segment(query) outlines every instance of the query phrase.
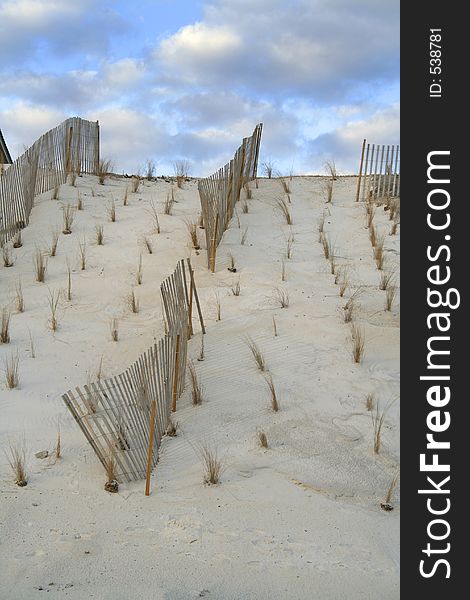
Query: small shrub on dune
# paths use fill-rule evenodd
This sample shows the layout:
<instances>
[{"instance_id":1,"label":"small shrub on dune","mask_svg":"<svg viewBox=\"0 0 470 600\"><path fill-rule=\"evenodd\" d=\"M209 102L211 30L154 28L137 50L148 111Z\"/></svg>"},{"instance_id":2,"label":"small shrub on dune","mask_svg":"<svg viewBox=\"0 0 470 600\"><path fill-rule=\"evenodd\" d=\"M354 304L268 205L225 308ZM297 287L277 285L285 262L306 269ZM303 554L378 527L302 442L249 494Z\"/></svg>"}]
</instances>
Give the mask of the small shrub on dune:
<instances>
[{"instance_id":1,"label":"small shrub on dune","mask_svg":"<svg viewBox=\"0 0 470 600\"><path fill-rule=\"evenodd\" d=\"M269 160L266 160L262 165L262 169L268 179L271 179L273 174L274 168L274 162Z\"/></svg>"},{"instance_id":2,"label":"small shrub on dune","mask_svg":"<svg viewBox=\"0 0 470 600\"><path fill-rule=\"evenodd\" d=\"M19 358L18 354L12 354L4 360L5 384L8 389L16 389L19 385Z\"/></svg>"},{"instance_id":3,"label":"small shrub on dune","mask_svg":"<svg viewBox=\"0 0 470 600\"><path fill-rule=\"evenodd\" d=\"M0 329L0 343L5 344L10 342L10 319L11 317L10 312L7 307L3 307L1 312Z\"/></svg>"},{"instance_id":4,"label":"small shrub on dune","mask_svg":"<svg viewBox=\"0 0 470 600\"><path fill-rule=\"evenodd\" d=\"M325 161L325 169L333 181L337 180L338 178L338 174L336 166L334 159L330 159L330 160Z\"/></svg>"},{"instance_id":5,"label":"small shrub on dune","mask_svg":"<svg viewBox=\"0 0 470 600\"><path fill-rule=\"evenodd\" d=\"M33 257L33 262L35 274L35 278L37 282L43 283L45 280L45 276L47 268L47 260L42 250L37 247Z\"/></svg>"},{"instance_id":6,"label":"small shrub on dune","mask_svg":"<svg viewBox=\"0 0 470 600\"><path fill-rule=\"evenodd\" d=\"M155 175L156 167L155 161L152 159L147 159L146 163L145 164L145 175L148 181L152 181Z\"/></svg>"},{"instance_id":7,"label":"small shrub on dune","mask_svg":"<svg viewBox=\"0 0 470 600\"><path fill-rule=\"evenodd\" d=\"M26 462L26 451L24 444L14 443L10 443L8 449L5 453L9 464L13 472L15 479L15 484L21 487L26 486L28 481L25 464Z\"/></svg>"},{"instance_id":8,"label":"small shrub on dune","mask_svg":"<svg viewBox=\"0 0 470 600\"><path fill-rule=\"evenodd\" d=\"M252 354L258 369L262 372L264 372L267 370L265 358L261 350L254 340L251 337L247 336L245 341Z\"/></svg>"},{"instance_id":9,"label":"small shrub on dune","mask_svg":"<svg viewBox=\"0 0 470 600\"><path fill-rule=\"evenodd\" d=\"M190 166L189 161L185 160L178 160L174 162L174 171L176 178L177 187L182 188L184 182L188 176Z\"/></svg>"},{"instance_id":10,"label":"small shrub on dune","mask_svg":"<svg viewBox=\"0 0 470 600\"><path fill-rule=\"evenodd\" d=\"M279 408L279 405L277 397L276 391L271 374L267 373L264 377L269 389L270 395L271 408L274 412L278 412Z\"/></svg>"}]
</instances>

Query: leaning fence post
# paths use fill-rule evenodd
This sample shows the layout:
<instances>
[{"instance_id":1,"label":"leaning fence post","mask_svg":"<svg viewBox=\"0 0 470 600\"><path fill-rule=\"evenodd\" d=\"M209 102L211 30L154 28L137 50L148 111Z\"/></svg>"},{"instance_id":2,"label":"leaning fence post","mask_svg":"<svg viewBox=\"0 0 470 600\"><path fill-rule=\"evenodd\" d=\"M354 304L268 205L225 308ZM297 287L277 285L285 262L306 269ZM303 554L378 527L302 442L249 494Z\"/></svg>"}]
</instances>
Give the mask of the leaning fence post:
<instances>
[{"instance_id":1,"label":"leaning fence post","mask_svg":"<svg viewBox=\"0 0 470 600\"><path fill-rule=\"evenodd\" d=\"M360 189L361 185L361 181L363 165L364 154L366 142L366 139L364 139L363 142L361 156L360 166L358 179L356 197L356 202L359 201Z\"/></svg>"},{"instance_id":2,"label":"leaning fence post","mask_svg":"<svg viewBox=\"0 0 470 600\"><path fill-rule=\"evenodd\" d=\"M156 407L156 403L154 398L152 404L151 417L149 438L148 455L147 469L146 478L146 484L145 495L149 497L150 489L150 479L152 458L153 444L153 438L155 417Z\"/></svg>"},{"instance_id":3,"label":"leaning fence post","mask_svg":"<svg viewBox=\"0 0 470 600\"><path fill-rule=\"evenodd\" d=\"M172 400L172 412L176 411L177 396L178 386L179 364L180 344L180 334L178 334L176 338L176 347L175 354L174 373L173 381Z\"/></svg>"},{"instance_id":4,"label":"leaning fence post","mask_svg":"<svg viewBox=\"0 0 470 600\"><path fill-rule=\"evenodd\" d=\"M192 323L192 317L193 295L193 279L191 271L191 267L189 267L190 273L190 281L189 300L188 321L188 339L190 339L193 332Z\"/></svg>"}]
</instances>

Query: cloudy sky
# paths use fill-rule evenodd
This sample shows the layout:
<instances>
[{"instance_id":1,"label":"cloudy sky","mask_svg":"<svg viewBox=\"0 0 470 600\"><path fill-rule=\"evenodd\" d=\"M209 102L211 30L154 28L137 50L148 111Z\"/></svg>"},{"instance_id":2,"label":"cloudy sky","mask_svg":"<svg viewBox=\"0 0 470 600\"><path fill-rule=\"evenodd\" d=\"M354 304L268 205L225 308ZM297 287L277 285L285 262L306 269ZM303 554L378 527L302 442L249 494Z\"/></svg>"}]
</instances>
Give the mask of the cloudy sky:
<instances>
[{"instance_id":1,"label":"cloudy sky","mask_svg":"<svg viewBox=\"0 0 470 600\"><path fill-rule=\"evenodd\" d=\"M361 142L364 137L375 143L399 143L399 0L391 0L21 0L0 0L0 126L14 158L40 135L71 115L101 121L102 154L113 158L116 172L136 172L149 157L156 161L158 174L173 172L173 160L184 158L190 160L192 175L207 175L229 160L243 137L250 135L257 122L264 122L261 160L272 160L281 172L322 173L324 160L334 158L340 172L357 172Z\"/></svg>"}]
</instances>

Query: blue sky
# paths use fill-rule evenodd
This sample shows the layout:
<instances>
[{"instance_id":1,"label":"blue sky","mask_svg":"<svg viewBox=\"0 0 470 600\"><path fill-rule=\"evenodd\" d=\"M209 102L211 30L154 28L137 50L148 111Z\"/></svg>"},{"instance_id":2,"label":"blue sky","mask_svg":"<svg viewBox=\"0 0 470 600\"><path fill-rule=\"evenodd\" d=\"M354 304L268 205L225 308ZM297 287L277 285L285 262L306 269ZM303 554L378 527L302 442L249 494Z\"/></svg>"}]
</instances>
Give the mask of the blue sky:
<instances>
[{"instance_id":1,"label":"blue sky","mask_svg":"<svg viewBox=\"0 0 470 600\"><path fill-rule=\"evenodd\" d=\"M14 157L47 130L69 116L77 115L101 122L102 154L112 158L117 172L137 172L150 157L157 162L157 173L171 173L175 159L189 159L192 175L207 175L230 159L243 137L249 135L258 121L264 122L261 160L272 160L280 172L322 173L325 160L334 158L341 173L357 171L361 143L364 136L374 143L399 143L399 0L211 0L204 2L165 0L137 0L133 2L102 0L0 0L0 126Z\"/></svg>"}]
</instances>

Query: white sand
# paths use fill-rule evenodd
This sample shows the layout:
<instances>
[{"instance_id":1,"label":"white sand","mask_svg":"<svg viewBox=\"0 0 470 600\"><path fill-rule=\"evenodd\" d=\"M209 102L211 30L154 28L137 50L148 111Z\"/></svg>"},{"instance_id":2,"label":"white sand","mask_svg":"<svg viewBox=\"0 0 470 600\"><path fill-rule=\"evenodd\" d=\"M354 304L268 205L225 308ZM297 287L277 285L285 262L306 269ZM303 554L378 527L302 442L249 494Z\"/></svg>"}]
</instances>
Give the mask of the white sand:
<instances>
[{"instance_id":1,"label":"white sand","mask_svg":"<svg viewBox=\"0 0 470 600\"><path fill-rule=\"evenodd\" d=\"M286 261L287 282L280 282L281 262L289 230L271 204L281 190L278 180L261 180L245 215L238 204L241 230L235 217L219 248L217 273L209 274L204 250L192 258L207 327L204 362L195 362L205 387L206 401L199 407L192 407L188 388L178 404L179 436L164 441L159 462L153 474L151 497L144 497L144 481L121 485L117 496L102 491L105 478L102 467L62 401L60 394L95 377L102 355L104 377L121 372L163 332L159 284L190 251L184 219L200 213L196 181L179 190L173 216L160 215L162 234L153 234L148 202L154 197L160 210L170 184L146 182L140 193L129 193L129 207L121 206L127 180L114 178L101 187L91 175L76 179L86 209L76 214L72 236L60 235L57 256L49 259L46 284L35 283L31 256L36 246L48 246L51 228L61 224L61 201L76 200L77 190L64 184L58 203L45 194L38 199L11 268L0 267L0 307L13 302L15 284L20 276L26 303L25 313L12 315L10 344L0 345L0 363L14 351L20 355L20 388L10 391L0 382L0 445L24 438L28 451L28 487L16 487L4 454L0 452L0 599L41 598L40 588L71 598L183 600L202 597L220 600L311 599L385 600L399 598L399 487L394 491L392 512L381 511L380 502L399 467L399 402L395 402L386 417L380 454L374 455L371 416L364 405L367 393L375 392L382 406L399 394L399 296L390 313L383 310L385 293L378 289L379 278L364 222L364 207L354 202L356 178L343 178L336 183L333 204L325 204L320 178L295 178L292 184L293 258ZM317 221L323 210L330 212L324 224L335 244L339 264L349 264L352 286L364 285L356 320L366 327L366 353L361 365L352 363L348 327L342 320L342 308L351 291L341 299L318 240ZM225 458L226 467L219 486L203 486L201 465L194 448L203 441L213 444ZM263 350L279 396L280 412L271 412L267 388L242 338L249 333ZM48 328L48 292L66 288L66 256L74 268L72 302L60 300L60 327L54 335ZM135 316L125 308L123 298L134 285L139 253L143 252L144 280L136 289L142 310ZM63 455L55 464L34 458L34 452L52 447L60 421ZM387 268L399 264L399 236L386 236ZM273 288L278 285L289 291L290 307L281 310L272 303ZM78 270L78 242L87 236L89 260L86 271ZM105 222L105 246L97 247L92 240L94 225ZM120 342L110 341L109 320L116 315L120 320ZM117 202L117 223L107 222L106 205L113 196ZM388 213L379 208L375 220L380 231L389 231ZM195 320L196 335L190 343L190 356L198 356L201 336ZM155 254L144 253L142 235L151 234ZM266 431L270 449L259 448L256 432ZM216 323L215 290L221 295L222 320ZM228 273L228 251L236 257L238 274ZM232 296L228 287L240 277L241 296ZM241 232L248 226L247 245L240 246ZM279 336L273 337L272 317L276 317ZM31 357L29 330L34 341L36 357Z\"/></svg>"}]
</instances>

